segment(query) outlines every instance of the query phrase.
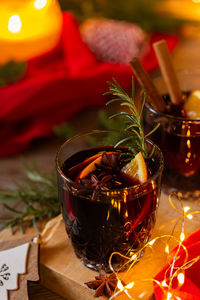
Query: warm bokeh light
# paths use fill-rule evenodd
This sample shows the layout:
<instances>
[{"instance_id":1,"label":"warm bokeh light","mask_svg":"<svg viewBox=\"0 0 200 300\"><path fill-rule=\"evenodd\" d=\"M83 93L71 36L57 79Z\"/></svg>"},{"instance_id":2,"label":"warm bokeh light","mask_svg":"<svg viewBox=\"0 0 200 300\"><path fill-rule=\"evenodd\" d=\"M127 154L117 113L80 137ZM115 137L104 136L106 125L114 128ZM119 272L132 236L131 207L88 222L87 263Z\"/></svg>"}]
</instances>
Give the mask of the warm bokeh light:
<instances>
[{"instance_id":1,"label":"warm bokeh light","mask_svg":"<svg viewBox=\"0 0 200 300\"><path fill-rule=\"evenodd\" d=\"M164 1L160 1L160 3L158 9L161 13L165 13L170 14L182 19L187 20L191 20L200 21L200 0L162 0Z\"/></svg>"},{"instance_id":2,"label":"warm bokeh light","mask_svg":"<svg viewBox=\"0 0 200 300\"><path fill-rule=\"evenodd\" d=\"M8 30L12 33L19 33L21 30L22 25L21 22L19 15L15 14L17 15L14 15L9 18L8 25Z\"/></svg>"},{"instance_id":3,"label":"warm bokeh light","mask_svg":"<svg viewBox=\"0 0 200 300\"><path fill-rule=\"evenodd\" d=\"M47 2L47 0L36 0L34 3L34 7L39 10L44 8L46 6Z\"/></svg>"}]
</instances>

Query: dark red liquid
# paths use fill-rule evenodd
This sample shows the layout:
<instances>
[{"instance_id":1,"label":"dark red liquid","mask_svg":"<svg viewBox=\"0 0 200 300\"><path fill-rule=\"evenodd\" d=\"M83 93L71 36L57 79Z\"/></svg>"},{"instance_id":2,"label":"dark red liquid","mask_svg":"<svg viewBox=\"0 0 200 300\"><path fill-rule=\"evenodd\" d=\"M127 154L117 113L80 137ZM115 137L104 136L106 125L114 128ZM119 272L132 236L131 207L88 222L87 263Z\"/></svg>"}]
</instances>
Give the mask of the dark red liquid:
<instances>
[{"instance_id":1,"label":"dark red liquid","mask_svg":"<svg viewBox=\"0 0 200 300\"><path fill-rule=\"evenodd\" d=\"M164 178L164 183L178 191L189 192L200 190L200 122L188 121L185 117L185 114L182 106L169 105L169 96L163 97L168 104L165 114L177 117L178 118L163 118L161 114L150 111L146 108L145 115L145 125L146 131L150 131L157 122L160 122L160 128L150 137L161 149L163 153L165 161ZM181 120L177 120L184 117L185 121Z\"/></svg>"},{"instance_id":2,"label":"dark red liquid","mask_svg":"<svg viewBox=\"0 0 200 300\"><path fill-rule=\"evenodd\" d=\"M76 253L79 258L83 259L84 263L91 267L98 268L103 268L109 272L108 263L110 255L115 251L128 256L130 251L138 251L150 237L155 220L155 211L157 206L158 196L158 191L157 182L147 184L142 188L138 189L138 195L134 189L123 190L124 192L109 195L105 192L101 192L95 199L91 200L92 190L85 189L69 181L64 189L60 190L60 197L62 205L62 210L67 232L72 241ZM78 174L85 165L81 163L86 159L101 151L114 151L111 147L98 148L79 152L65 161L62 170L67 177L71 175L71 180L74 181ZM152 158L146 161L150 175L156 170L158 170L158 162ZM131 179L121 174L119 178L123 185L123 187L136 185ZM118 256L114 256L112 262L117 270L127 261ZM76 170L74 173L68 170Z\"/></svg>"}]
</instances>

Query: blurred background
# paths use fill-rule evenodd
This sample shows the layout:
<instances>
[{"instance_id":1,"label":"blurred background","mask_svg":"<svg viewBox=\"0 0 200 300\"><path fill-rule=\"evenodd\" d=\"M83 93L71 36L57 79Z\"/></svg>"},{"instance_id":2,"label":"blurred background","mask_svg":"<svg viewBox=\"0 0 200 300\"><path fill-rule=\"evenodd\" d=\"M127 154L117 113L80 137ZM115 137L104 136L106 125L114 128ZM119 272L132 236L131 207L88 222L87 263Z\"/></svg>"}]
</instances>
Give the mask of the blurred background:
<instances>
[{"instance_id":1,"label":"blurred background","mask_svg":"<svg viewBox=\"0 0 200 300\"><path fill-rule=\"evenodd\" d=\"M142 63L148 72L154 71L157 67L157 62L151 46L154 41L161 39L166 39L171 52L184 40L191 39L199 40L200 1L194 0L89 0L82 1L78 0L0 0L0 6L0 123L1 157L16 155L30 148L31 143L39 138L48 138L60 134L67 137L74 132L69 124L79 112L86 111L92 108L103 108L106 100L102 95L107 89L106 81L115 77L125 90L130 88L132 74L128 62L135 56L139 57ZM107 122L107 117L102 113L96 118Z\"/></svg>"}]
</instances>

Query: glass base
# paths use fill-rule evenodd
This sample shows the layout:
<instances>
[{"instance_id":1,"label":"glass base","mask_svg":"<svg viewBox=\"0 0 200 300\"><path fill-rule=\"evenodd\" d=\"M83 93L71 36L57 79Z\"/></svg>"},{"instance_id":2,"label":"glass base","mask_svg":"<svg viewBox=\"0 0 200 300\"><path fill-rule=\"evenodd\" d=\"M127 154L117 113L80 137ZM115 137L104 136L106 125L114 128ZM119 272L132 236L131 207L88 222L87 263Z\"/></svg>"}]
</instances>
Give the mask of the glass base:
<instances>
[{"instance_id":1,"label":"glass base","mask_svg":"<svg viewBox=\"0 0 200 300\"><path fill-rule=\"evenodd\" d=\"M112 273L112 271L109 266L107 263L107 265L99 263L95 263L86 259L87 258L80 258L76 253L76 255L85 266L95 271L100 272L98 271L103 270L107 273ZM112 264L112 266L115 272L121 272L126 271L131 265L131 269L136 263L138 263L143 256L144 255L144 251L145 250L141 251L140 255L135 263L133 265L133 261L127 262L129 261L125 260L124 263L116 264Z\"/></svg>"}]
</instances>

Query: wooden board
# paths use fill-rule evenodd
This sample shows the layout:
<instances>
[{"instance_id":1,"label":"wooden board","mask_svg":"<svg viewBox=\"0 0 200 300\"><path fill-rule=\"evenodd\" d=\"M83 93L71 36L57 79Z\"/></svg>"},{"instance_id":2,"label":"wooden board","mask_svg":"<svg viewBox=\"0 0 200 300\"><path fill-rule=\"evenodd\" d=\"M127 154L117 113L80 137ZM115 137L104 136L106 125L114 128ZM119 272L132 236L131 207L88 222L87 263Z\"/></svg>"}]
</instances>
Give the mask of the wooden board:
<instances>
[{"instance_id":1,"label":"wooden board","mask_svg":"<svg viewBox=\"0 0 200 300\"><path fill-rule=\"evenodd\" d=\"M48 232L51 233L50 238L42 241L40 249L40 270L41 284L65 298L69 300L93 300L94 291L87 288L84 283L90 280L93 280L96 273L93 271L85 267L76 257L70 242L66 234L63 221L56 223L55 221L56 226L53 225L54 230ZM134 281L135 285L130 294L137 299L150 299L153 293L152 282L151 280L161 268L166 261L166 257L164 253L165 244L159 239L155 244L153 251L147 250L141 260L128 272L121 273L120 277L127 283ZM177 218L178 216L174 209L170 206L167 195L163 193L161 199L157 215L157 220L153 235L156 236L171 233L173 227L168 224L171 221ZM200 227L200 222L198 219L186 222L186 231L185 229L186 236L190 234ZM5 230L0 233L0 240L15 239L22 235L18 232L15 236L11 236L9 230ZM193 211L198 209L199 203L197 202L184 202L184 205L191 206ZM175 229L175 235L180 236L180 226ZM170 243L171 249L176 245L172 238ZM122 295L117 298L126 300L128 296ZM28 235L33 234L33 229L29 230ZM167 225L164 227L160 230L160 225ZM104 299L103 297L98 299Z\"/></svg>"}]
</instances>

